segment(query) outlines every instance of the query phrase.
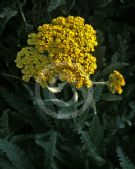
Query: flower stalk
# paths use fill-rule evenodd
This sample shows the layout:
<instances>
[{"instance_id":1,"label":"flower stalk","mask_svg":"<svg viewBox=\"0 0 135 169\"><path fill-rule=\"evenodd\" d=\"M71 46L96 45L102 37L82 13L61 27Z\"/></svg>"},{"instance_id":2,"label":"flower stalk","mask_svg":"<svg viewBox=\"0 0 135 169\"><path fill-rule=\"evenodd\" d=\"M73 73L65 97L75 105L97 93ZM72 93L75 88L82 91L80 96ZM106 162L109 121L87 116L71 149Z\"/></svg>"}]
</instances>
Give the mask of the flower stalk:
<instances>
[{"instance_id":1,"label":"flower stalk","mask_svg":"<svg viewBox=\"0 0 135 169\"><path fill-rule=\"evenodd\" d=\"M108 81L106 82L93 82L93 85L108 85Z\"/></svg>"}]
</instances>

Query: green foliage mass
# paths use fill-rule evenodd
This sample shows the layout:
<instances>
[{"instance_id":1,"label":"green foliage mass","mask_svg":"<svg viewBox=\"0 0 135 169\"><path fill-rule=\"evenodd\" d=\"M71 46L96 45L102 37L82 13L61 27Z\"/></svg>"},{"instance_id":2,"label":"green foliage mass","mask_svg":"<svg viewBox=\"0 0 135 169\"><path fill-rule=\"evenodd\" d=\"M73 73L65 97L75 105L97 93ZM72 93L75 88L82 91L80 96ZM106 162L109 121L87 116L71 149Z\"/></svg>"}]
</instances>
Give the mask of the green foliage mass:
<instances>
[{"instance_id":1,"label":"green foliage mass","mask_svg":"<svg viewBox=\"0 0 135 169\"><path fill-rule=\"evenodd\" d=\"M42 0L1 0L0 3L0 169L84 169L134 169L135 167L135 84L135 49L135 45L134 41L135 37L135 22L134 18L135 4L135 0ZM94 54L97 59L97 63L98 67L96 73L93 77L93 81L107 81L108 76L113 70L117 69L124 75L126 82L122 95L111 94L105 86L95 86L92 94L94 96L90 106L77 118L60 120L49 116L43 110L43 106L39 98L35 96L35 85L33 81L26 83L21 80L21 71L17 69L14 61L19 50L26 45L28 34L37 30L37 26L41 25L44 23L50 23L53 18L60 16L69 16L67 15L79 16L83 17L88 24L92 24L97 31L98 41L98 46ZM58 99L46 89L41 92L42 99L46 96L45 104L48 109L56 113L60 107L59 117L74 111L74 109L84 104L83 100L87 94L86 90L79 91L79 98L75 95L71 102L67 102L72 97L73 92L69 86L65 84L63 93L56 94L58 98L63 98L62 102ZM79 99L79 103L73 104L76 99ZM93 112L97 112L96 116Z\"/></svg>"}]
</instances>

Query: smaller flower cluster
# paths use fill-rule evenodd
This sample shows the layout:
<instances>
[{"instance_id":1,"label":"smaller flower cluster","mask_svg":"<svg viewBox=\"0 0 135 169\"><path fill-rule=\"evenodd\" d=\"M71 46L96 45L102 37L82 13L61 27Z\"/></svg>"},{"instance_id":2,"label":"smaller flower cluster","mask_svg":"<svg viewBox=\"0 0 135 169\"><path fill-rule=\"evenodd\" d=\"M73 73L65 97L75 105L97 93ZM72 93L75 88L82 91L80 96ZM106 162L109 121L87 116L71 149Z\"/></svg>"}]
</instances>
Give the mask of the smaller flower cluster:
<instances>
[{"instance_id":1,"label":"smaller flower cluster","mask_svg":"<svg viewBox=\"0 0 135 169\"><path fill-rule=\"evenodd\" d=\"M109 86L109 88L112 93L116 93L121 94L122 92L122 88L121 87L125 85L125 81L123 75L119 73L119 72L115 70L114 72L109 75L108 88Z\"/></svg>"}]
</instances>

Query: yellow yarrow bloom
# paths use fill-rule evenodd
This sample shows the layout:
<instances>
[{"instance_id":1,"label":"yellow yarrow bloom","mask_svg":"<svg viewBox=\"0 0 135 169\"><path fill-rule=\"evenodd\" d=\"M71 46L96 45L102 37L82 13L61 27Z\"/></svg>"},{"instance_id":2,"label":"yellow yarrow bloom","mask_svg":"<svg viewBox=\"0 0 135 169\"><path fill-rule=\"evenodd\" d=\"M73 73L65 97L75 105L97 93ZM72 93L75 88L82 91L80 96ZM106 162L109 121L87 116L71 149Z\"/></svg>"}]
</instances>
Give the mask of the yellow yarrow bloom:
<instances>
[{"instance_id":1,"label":"yellow yarrow bloom","mask_svg":"<svg viewBox=\"0 0 135 169\"><path fill-rule=\"evenodd\" d=\"M78 88L84 86L89 87L93 85L90 79L90 75L94 73L97 67L96 62L96 58L92 54L92 53L97 45L96 32L91 25L84 23L84 19L80 17L68 16L67 18L61 17L56 18L52 20L52 23L48 24L44 24L38 27L38 33L31 33L28 37L28 43L29 47L23 48L17 55L16 63L17 67L21 68L23 74L23 79L28 81L32 76L36 82L40 83L41 86L46 86L48 82L54 81L54 78L58 78L62 81L73 84Z\"/></svg>"},{"instance_id":2,"label":"yellow yarrow bloom","mask_svg":"<svg viewBox=\"0 0 135 169\"><path fill-rule=\"evenodd\" d=\"M125 85L125 81L123 75L118 72L119 71L115 71L109 75L109 77L108 86L110 90L112 93L116 93L121 94L122 92L122 88L120 87Z\"/></svg>"}]
</instances>

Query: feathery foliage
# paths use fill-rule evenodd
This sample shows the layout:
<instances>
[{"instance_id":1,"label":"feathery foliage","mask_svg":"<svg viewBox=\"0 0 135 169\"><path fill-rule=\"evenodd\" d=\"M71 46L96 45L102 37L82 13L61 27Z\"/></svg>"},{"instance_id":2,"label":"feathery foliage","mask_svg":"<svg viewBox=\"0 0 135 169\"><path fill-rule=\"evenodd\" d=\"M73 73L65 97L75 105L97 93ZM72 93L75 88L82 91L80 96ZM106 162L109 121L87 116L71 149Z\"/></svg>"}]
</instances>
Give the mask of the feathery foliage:
<instances>
[{"instance_id":1,"label":"feathery foliage","mask_svg":"<svg viewBox=\"0 0 135 169\"><path fill-rule=\"evenodd\" d=\"M121 147L117 147L117 156L119 157L120 165L122 168L123 169L135 169L135 166L134 165L127 156L126 156Z\"/></svg>"},{"instance_id":2,"label":"feathery foliage","mask_svg":"<svg viewBox=\"0 0 135 169\"><path fill-rule=\"evenodd\" d=\"M30 169L28 168L34 169L34 167L27 156L26 155L26 154L15 145L14 145L8 141L4 139L0 139L0 150L4 153L5 153L8 158L12 164L13 164L15 168L20 169L18 168L23 169Z\"/></svg>"}]
</instances>

